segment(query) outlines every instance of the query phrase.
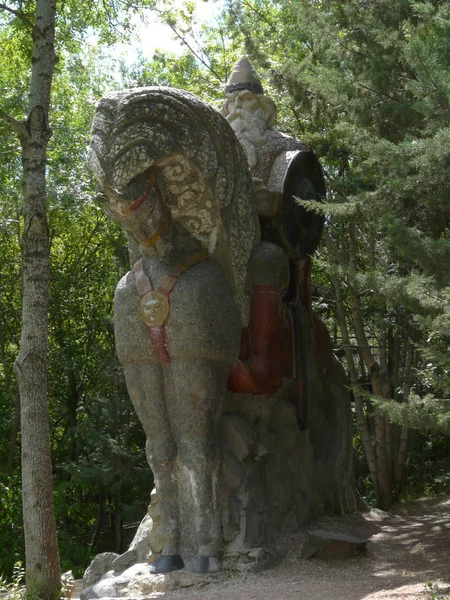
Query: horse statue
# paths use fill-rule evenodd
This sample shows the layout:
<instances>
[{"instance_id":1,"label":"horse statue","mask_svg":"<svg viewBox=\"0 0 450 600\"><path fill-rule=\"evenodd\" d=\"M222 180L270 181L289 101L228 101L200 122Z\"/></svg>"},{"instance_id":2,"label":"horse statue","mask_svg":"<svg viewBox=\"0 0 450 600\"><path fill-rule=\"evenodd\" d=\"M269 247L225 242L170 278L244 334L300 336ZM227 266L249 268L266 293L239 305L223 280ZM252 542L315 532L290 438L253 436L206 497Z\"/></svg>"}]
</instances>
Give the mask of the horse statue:
<instances>
[{"instance_id":1,"label":"horse statue","mask_svg":"<svg viewBox=\"0 0 450 600\"><path fill-rule=\"evenodd\" d=\"M295 238L291 222L306 212L292 200L306 186L306 197L319 198L311 188L323 189L323 180L318 162L307 147L289 146L289 163L286 177L280 176L280 160L277 154L275 184L256 178L247 161L251 144L241 146L232 127L221 114L190 93L170 88L150 87L110 93L99 102L94 119L88 161L101 189L98 198L105 202L109 216L122 225L132 250L134 266L116 285L114 316L117 354L124 369L127 389L147 437L146 454L154 475L161 520L161 551L152 566L153 573L165 573L181 569L195 573L213 573L221 570L222 536L220 485L220 421L229 393L264 395L275 394L284 378L297 378L302 372L294 364L293 324L283 294L296 295L292 290L292 261L299 257L298 251L291 254L283 240ZM229 112L243 100L241 85L232 90ZM320 236L322 217L312 234L314 250ZM277 218L284 232L280 240L278 234ZM278 209L267 208L273 199ZM305 169L314 174L305 179ZM296 412L300 424L301 411Z\"/></svg>"},{"instance_id":2,"label":"horse statue","mask_svg":"<svg viewBox=\"0 0 450 600\"><path fill-rule=\"evenodd\" d=\"M97 179L110 217L121 224L130 239L139 245L140 258L116 287L114 317L117 354L124 369L128 392L147 436L146 454L154 475L163 526L163 549L153 568L157 574L183 568L198 573L217 571L221 566L218 559L221 543L218 486L218 457L217 430L231 367L238 357L242 329L249 321L249 299L246 287L249 257L259 244L260 234L256 211L252 201L252 182L243 152L226 120L208 105L187 92L161 88L144 88L109 94L101 100L94 119L88 162ZM196 539L180 540L179 502L188 503ZM191 555L181 554L183 545Z\"/></svg>"}]
</instances>

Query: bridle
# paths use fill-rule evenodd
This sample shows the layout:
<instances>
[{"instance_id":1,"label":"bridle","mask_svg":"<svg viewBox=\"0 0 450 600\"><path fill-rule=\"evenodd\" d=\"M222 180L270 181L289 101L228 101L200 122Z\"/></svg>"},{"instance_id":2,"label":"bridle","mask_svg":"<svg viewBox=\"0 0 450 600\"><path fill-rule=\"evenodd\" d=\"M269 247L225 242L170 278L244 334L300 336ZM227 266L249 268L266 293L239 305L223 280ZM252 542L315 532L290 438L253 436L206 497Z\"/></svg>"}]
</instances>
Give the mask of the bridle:
<instances>
[{"instance_id":1,"label":"bridle","mask_svg":"<svg viewBox=\"0 0 450 600\"><path fill-rule=\"evenodd\" d=\"M160 189L158 185L154 171L150 171L145 192L135 201L125 209L121 215L120 221L125 221L133 215L148 199L152 191L155 190L161 209L162 227L148 240L137 240L140 245L146 247L152 247L170 227L171 221L171 214L163 199Z\"/></svg>"}]
</instances>

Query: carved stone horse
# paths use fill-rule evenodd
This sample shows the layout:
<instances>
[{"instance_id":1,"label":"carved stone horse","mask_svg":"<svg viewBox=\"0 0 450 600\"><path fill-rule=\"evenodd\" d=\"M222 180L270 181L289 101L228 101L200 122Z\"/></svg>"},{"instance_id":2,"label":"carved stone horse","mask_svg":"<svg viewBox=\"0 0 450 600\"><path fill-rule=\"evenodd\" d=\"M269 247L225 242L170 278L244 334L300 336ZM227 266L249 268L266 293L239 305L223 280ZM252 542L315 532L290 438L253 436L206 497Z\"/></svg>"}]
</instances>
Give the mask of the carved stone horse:
<instances>
[{"instance_id":1,"label":"carved stone horse","mask_svg":"<svg viewBox=\"0 0 450 600\"><path fill-rule=\"evenodd\" d=\"M108 95L99 104L94 121L88 161L100 184L102 197L112 218L121 223L131 242L138 245L140 258L117 286L115 297L115 331L117 352L124 369L129 394L147 436L147 457L154 474L162 524L163 550L154 564L155 572L162 573L183 568L198 573L213 572L220 569L221 528L218 483L218 426L231 366L238 356L242 328L248 324L249 300L246 284L249 256L259 243L259 224L251 198L252 184L245 158L229 125L215 110L188 93L165 88L142 88Z\"/></svg>"}]
</instances>

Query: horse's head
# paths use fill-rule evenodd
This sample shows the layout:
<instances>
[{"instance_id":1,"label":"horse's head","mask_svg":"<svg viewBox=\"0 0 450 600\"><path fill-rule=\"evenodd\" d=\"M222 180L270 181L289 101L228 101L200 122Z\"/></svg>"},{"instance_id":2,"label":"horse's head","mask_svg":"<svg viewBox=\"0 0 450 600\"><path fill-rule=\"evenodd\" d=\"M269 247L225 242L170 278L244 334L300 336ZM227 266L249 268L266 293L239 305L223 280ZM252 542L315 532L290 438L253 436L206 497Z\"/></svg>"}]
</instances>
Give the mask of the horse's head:
<instances>
[{"instance_id":1,"label":"horse's head","mask_svg":"<svg viewBox=\"0 0 450 600\"><path fill-rule=\"evenodd\" d=\"M259 241L259 226L252 196L253 186L246 159L233 131L224 118L214 109L191 94L180 90L165 88L139 88L110 94L100 101L94 118L88 162L99 183L111 217L121 222L123 228L143 246L150 244L169 226L176 224L198 241L222 266L235 291L237 302L242 308L243 322L248 311L245 289L246 272L249 255Z\"/></svg>"}]
</instances>

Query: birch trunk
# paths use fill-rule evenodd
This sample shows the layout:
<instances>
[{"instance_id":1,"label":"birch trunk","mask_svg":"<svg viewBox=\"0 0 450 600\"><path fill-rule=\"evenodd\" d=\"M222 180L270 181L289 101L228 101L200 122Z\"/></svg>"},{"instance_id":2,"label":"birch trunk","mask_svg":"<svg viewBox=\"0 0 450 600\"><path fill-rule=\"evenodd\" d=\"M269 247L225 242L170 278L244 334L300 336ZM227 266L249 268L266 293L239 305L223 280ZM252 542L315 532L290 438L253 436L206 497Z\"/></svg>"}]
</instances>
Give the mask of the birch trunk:
<instances>
[{"instance_id":1,"label":"birch trunk","mask_svg":"<svg viewBox=\"0 0 450 600\"><path fill-rule=\"evenodd\" d=\"M23 207L24 223L23 246L23 289L22 326L20 350L15 366L19 386L21 403L22 481L26 566L26 592L43 600L57 600L60 592L60 572L54 513L48 413L47 382L48 294L50 267L48 232L46 213L46 163L47 147L51 134L48 124L51 84L55 61L54 44L56 0L36 0L35 24L33 28L33 46L31 80L27 122L16 125L22 146L23 174Z\"/></svg>"}]
</instances>

